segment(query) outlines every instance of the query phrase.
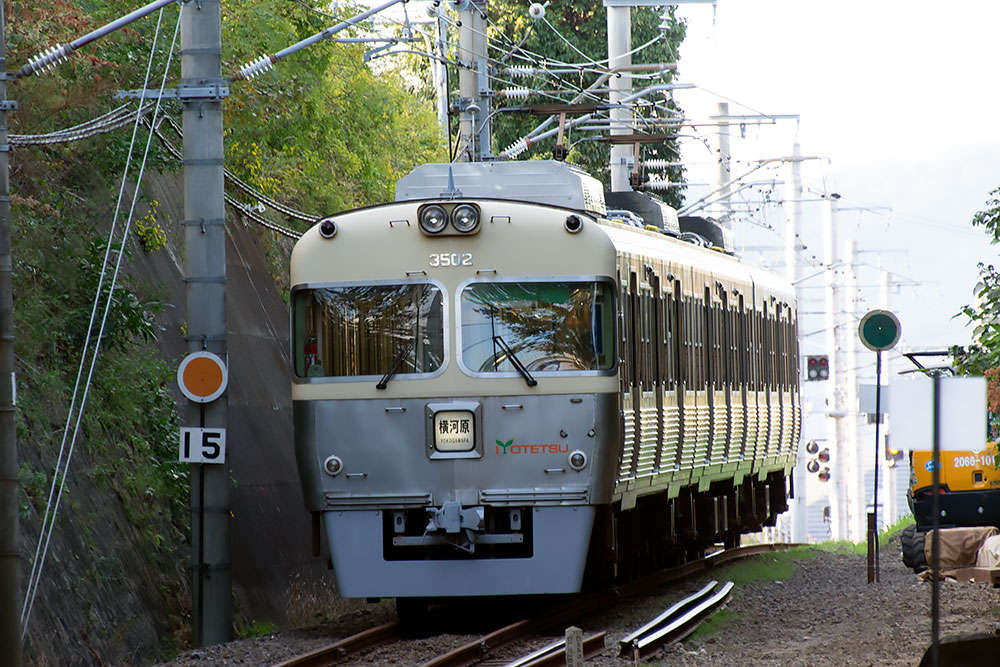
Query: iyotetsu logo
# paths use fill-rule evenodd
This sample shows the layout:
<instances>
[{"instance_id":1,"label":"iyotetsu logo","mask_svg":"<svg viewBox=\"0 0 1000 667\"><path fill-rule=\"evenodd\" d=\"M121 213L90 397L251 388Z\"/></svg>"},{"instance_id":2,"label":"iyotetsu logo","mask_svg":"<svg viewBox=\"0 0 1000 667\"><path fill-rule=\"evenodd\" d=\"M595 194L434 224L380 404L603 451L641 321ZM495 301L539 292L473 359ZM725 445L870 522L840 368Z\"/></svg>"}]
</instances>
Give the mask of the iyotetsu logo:
<instances>
[{"instance_id":1,"label":"iyotetsu logo","mask_svg":"<svg viewBox=\"0 0 1000 667\"><path fill-rule=\"evenodd\" d=\"M512 439L505 442L500 440L496 440L496 453L501 454L549 454L568 453L568 444L553 443L545 444L514 444L514 440Z\"/></svg>"}]
</instances>

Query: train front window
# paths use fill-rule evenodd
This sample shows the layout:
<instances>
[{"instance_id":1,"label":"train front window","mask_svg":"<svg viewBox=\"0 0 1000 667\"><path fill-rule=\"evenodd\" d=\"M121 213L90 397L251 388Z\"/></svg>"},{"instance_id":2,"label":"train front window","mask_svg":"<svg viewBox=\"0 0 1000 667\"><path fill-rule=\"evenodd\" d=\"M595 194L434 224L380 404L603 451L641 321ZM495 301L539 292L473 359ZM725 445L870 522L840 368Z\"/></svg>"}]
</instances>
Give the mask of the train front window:
<instances>
[{"instance_id":1,"label":"train front window","mask_svg":"<svg viewBox=\"0 0 1000 667\"><path fill-rule=\"evenodd\" d=\"M444 362L443 301L441 292L434 284L413 284L340 286L298 290L294 295L293 306L295 372L297 377L382 376L394 368L394 376L435 372Z\"/></svg>"},{"instance_id":2,"label":"train front window","mask_svg":"<svg viewBox=\"0 0 1000 667\"><path fill-rule=\"evenodd\" d=\"M615 334L613 289L610 282L582 281L578 282L502 282L474 283L465 288L461 295L461 324L462 358L465 368L474 373L515 373L518 360L531 373L611 370L615 363Z\"/></svg>"}]
</instances>

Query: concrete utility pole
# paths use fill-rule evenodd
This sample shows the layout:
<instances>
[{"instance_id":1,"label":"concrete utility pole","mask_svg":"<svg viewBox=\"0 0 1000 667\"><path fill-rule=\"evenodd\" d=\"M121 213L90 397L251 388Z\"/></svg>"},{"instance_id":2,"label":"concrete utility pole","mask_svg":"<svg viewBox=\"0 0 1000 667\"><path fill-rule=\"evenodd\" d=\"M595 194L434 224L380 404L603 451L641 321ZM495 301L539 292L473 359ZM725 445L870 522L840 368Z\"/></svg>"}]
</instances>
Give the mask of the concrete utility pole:
<instances>
[{"instance_id":1,"label":"concrete utility pole","mask_svg":"<svg viewBox=\"0 0 1000 667\"><path fill-rule=\"evenodd\" d=\"M864 483L864 457L861 451L858 417L858 338L856 325L857 307L857 281L856 274L857 240L849 237L844 244L844 281L841 329L846 343L844 353L846 358L843 389L845 400L844 432L850 483L848 497L851 519L849 534L852 540L861 540L867 533L866 489Z\"/></svg>"},{"instance_id":2,"label":"concrete utility pole","mask_svg":"<svg viewBox=\"0 0 1000 667\"><path fill-rule=\"evenodd\" d=\"M183 137L185 253L184 266L188 320L187 339L189 352L207 350L227 360L225 295L226 275L222 99L205 92L204 97L183 96ZM194 633L196 645L203 646L228 641L232 635L230 503L229 459L223 464L191 464L193 600ZM220 0L199 0L189 4L181 14L182 64L181 91L186 87L206 89L221 83L221 25ZM185 415L185 424L224 429L227 422L227 397L224 393L218 400L205 404L189 403Z\"/></svg>"},{"instance_id":3,"label":"concrete utility pole","mask_svg":"<svg viewBox=\"0 0 1000 667\"><path fill-rule=\"evenodd\" d=\"M440 60L432 62L433 83L435 90L437 106L436 108L439 126L446 135L449 131L448 120L448 74L447 65L444 61L447 56L446 50L447 28L445 17L445 8L438 6L431 8L430 13L435 23L435 53Z\"/></svg>"},{"instance_id":4,"label":"concrete utility pole","mask_svg":"<svg viewBox=\"0 0 1000 667\"><path fill-rule=\"evenodd\" d=\"M632 75L627 71L620 70L631 66L631 8L627 6L607 6L607 35L609 67L612 71L619 69L619 74L609 79L609 104L614 105L622 104L623 100L631 95L632 87ZM610 150L610 188L612 192L628 191L632 189L629 180L630 168L633 157L633 147L626 144L612 144ZM629 134L634 131L631 126L634 120L632 108L613 106L610 111L610 132L611 136Z\"/></svg>"},{"instance_id":5,"label":"concrete utility pole","mask_svg":"<svg viewBox=\"0 0 1000 667\"><path fill-rule=\"evenodd\" d=\"M826 385L826 446L831 450L832 466L830 485L831 537L835 540L846 539L847 511L845 500L844 458L846 454L841 446L841 424L843 409L838 379L843 365L842 355L839 351L838 321L839 295L837 273L838 253L836 238L836 205L840 195L830 194L824 221L824 263L826 267L824 274L825 312L825 345L830 364L830 377Z\"/></svg>"},{"instance_id":6,"label":"concrete utility pole","mask_svg":"<svg viewBox=\"0 0 1000 667\"><path fill-rule=\"evenodd\" d=\"M881 514L886 525L893 525L898 519L897 492L898 470L892 467L882 479L885 479L886 491L884 504L884 510ZM876 377L876 387L880 382L884 398L888 396L891 377L891 354L885 354L882 360L882 378ZM890 280L888 271L880 270L880 308L891 312L889 302ZM883 413L884 422L881 427L883 441L877 444L883 451L876 454L876 465L882 465L884 453L884 442L890 438L891 416L886 420ZM883 401L882 406L887 404Z\"/></svg>"},{"instance_id":7,"label":"concrete utility pole","mask_svg":"<svg viewBox=\"0 0 1000 667\"><path fill-rule=\"evenodd\" d=\"M718 107L718 116L724 120L719 120L719 130L718 143L719 147L718 170L718 176L719 208L718 219L728 227L730 226L730 219L732 214L730 181L732 180L731 171L731 160L730 137L729 106L728 102L719 102Z\"/></svg>"},{"instance_id":8,"label":"concrete utility pole","mask_svg":"<svg viewBox=\"0 0 1000 667\"><path fill-rule=\"evenodd\" d=\"M460 161L478 161L492 158L490 124L487 120L492 112L485 16L487 9L487 0L452 0L454 7L458 13L461 26L459 30L459 60L464 66L459 71L460 106L461 110L458 140Z\"/></svg>"},{"instance_id":9,"label":"concrete utility pole","mask_svg":"<svg viewBox=\"0 0 1000 667\"><path fill-rule=\"evenodd\" d=\"M786 280L794 286L796 303L801 303L800 294L799 271L797 259L798 231L801 225L802 215L802 198L803 192L801 174L801 153L800 144L796 141L793 146L792 159L789 164L790 173L786 190L784 246ZM794 472L795 478L795 496L792 503L792 541L803 543L808 540L808 512L807 481L809 474L805 467L809 457L802 455L798 457Z\"/></svg>"},{"instance_id":10,"label":"concrete utility pole","mask_svg":"<svg viewBox=\"0 0 1000 667\"><path fill-rule=\"evenodd\" d=\"M22 607L20 584L20 555L18 549L18 472L15 409L14 338L9 176L8 110L16 107L16 103L7 100L6 85L6 58L4 5L0 2L0 378L9 378L0 382L0 664L20 667L22 660L21 627L19 613Z\"/></svg>"}]
</instances>

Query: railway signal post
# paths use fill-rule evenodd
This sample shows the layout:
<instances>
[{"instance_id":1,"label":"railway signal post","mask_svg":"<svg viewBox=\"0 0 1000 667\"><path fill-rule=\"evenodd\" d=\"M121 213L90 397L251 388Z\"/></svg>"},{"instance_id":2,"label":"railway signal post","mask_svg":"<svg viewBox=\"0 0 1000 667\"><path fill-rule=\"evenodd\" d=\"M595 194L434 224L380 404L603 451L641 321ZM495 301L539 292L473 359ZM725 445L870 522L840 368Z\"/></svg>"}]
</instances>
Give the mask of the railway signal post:
<instances>
[{"instance_id":1,"label":"railway signal post","mask_svg":"<svg viewBox=\"0 0 1000 667\"><path fill-rule=\"evenodd\" d=\"M880 461L879 454L881 399L881 371L882 363L881 352L895 346L899 339L901 332L899 320L893 313L883 310L873 310L866 314L859 323L859 337L866 347L876 352L876 398L873 506L868 521L868 583L879 582L879 557L877 511L878 513L878 490Z\"/></svg>"},{"instance_id":2,"label":"railway signal post","mask_svg":"<svg viewBox=\"0 0 1000 667\"><path fill-rule=\"evenodd\" d=\"M226 275L222 98L228 89L221 77L221 23L220 0L202 0L186 5L181 14L182 81L177 93L183 104L183 144L185 252L184 267L188 324L186 335L188 350L193 353L209 352L220 359L227 359L225 296ZM232 631L230 493L228 460L221 463L191 463L193 624L195 643L201 647L230 640ZM184 426L224 432L227 422L227 398L224 392L211 402L190 401L184 415Z\"/></svg>"}]
</instances>

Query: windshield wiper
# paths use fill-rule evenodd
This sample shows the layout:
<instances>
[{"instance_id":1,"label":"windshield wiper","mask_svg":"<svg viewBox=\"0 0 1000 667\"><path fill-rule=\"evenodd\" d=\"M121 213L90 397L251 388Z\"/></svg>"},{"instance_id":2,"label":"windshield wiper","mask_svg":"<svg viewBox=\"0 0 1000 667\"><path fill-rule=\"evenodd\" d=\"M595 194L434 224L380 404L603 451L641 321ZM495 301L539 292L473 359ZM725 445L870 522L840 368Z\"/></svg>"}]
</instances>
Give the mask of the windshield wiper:
<instances>
[{"instance_id":1,"label":"windshield wiper","mask_svg":"<svg viewBox=\"0 0 1000 667\"><path fill-rule=\"evenodd\" d=\"M517 357L514 352L501 336L498 335L493 337L494 343L498 344L507 356L508 359L515 368L524 378L529 387L537 386L537 382L526 368Z\"/></svg>"},{"instance_id":2,"label":"windshield wiper","mask_svg":"<svg viewBox=\"0 0 1000 667\"><path fill-rule=\"evenodd\" d=\"M396 356L391 367L382 377L376 385L377 389L382 390L386 389L387 385L390 380L397 372L402 363L403 360L407 355L409 351L405 346Z\"/></svg>"}]
</instances>

